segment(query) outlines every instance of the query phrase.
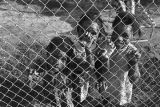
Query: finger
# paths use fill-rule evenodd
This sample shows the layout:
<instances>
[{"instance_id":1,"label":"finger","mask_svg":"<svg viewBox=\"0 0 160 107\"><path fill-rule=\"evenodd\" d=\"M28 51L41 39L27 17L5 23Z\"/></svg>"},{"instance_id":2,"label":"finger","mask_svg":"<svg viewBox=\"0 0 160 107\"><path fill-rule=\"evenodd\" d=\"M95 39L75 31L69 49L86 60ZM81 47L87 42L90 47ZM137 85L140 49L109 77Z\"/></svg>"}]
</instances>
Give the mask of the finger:
<instances>
[{"instance_id":1,"label":"finger","mask_svg":"<svg viewBox=\"0 0 160 107\"><path fill-rule=\"evenodd\" d=\"M88 35L88 32L86 32L86 35Z\"/></svg>"},{"instance_id":2,"label":"finger","mask_svg":"<svg viewBox=\"0 0 160 107\"><path fill-rule=\"evenodd\" d=\"M89 31L88 36L91 37L91 33Z\"/></svg>"}]
</instances>

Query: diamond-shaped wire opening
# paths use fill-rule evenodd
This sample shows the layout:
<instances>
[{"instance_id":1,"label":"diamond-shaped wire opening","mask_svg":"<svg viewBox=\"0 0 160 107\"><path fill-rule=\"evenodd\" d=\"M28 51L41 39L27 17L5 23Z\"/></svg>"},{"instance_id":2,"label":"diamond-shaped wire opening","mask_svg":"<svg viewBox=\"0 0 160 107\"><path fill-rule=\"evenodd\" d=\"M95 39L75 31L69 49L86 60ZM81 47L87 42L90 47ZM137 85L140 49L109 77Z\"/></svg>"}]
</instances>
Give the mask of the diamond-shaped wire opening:
<instances>
[{"instance_id":1,"label":"diamond-shaped wire opening","mask_svg":"<svg viewBox=\"0 0 160 107\"><path fill-rule=\"evenodd\" d=\"M106 7L109 5L109 1L105 0L101 2L98 1L100 0L95 0L94 3L95 7L100 11L101 11Z\"/></svg>"},{"instance_id":2,"label":"diamond-shaped wire opening","mask_svg":"<svg viewBox=\"0 0 160 107\"><path fill-rule=\"evenodd\" d=\"M80 0L78 3L78 5L82 10L86 12L92 5L92 2L89 0L86 2L84 1L86 0Z\"/></svg>"}]
</instances>

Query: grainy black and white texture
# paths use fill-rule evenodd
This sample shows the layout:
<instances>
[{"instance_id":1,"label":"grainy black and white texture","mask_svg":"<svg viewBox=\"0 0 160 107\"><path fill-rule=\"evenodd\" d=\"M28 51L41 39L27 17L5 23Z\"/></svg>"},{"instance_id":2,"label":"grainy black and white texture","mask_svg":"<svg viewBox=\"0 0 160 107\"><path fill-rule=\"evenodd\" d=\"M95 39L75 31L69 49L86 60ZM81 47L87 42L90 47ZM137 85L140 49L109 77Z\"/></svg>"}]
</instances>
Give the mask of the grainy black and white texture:
<instances>
[{"instance_id":1,"label":"grainy black and white texture","mask_svg":"<svg viewBox=\"0 0 160 107\"><path fill-rule=\"evenodd\" d=\"M128 6L132 5L125 0L15 0L1 0L0 3L0 107L160 107L160 49L159 38L160 2L157 0L135 0L136 3L135 14L125 11L120 6L120 1L123 1ZM151 28L154 20L156 25L153 29ZM150 36L153 30L152 38Z\"/></svg>"}]
</instances>

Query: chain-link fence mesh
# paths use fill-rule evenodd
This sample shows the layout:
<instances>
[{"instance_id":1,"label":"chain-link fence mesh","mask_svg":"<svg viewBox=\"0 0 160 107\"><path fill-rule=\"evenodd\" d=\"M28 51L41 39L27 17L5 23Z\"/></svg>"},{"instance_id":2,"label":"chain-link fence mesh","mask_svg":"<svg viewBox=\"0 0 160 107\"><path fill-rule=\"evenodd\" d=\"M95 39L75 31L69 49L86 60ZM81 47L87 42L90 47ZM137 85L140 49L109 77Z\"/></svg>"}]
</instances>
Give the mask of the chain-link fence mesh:
<instances>
[{"instance_id":1,"label":"chain-link fence mesh","mask_svg":"<svg viewBox=\"0 0 160 107\"><path fill-rule=\"evenodd\" d=\"M4 0L0 0L0 47L0 107L124 107L160 107L160 51L159 36L160 4L160 0Z\"/></svg>"}]
</instances>

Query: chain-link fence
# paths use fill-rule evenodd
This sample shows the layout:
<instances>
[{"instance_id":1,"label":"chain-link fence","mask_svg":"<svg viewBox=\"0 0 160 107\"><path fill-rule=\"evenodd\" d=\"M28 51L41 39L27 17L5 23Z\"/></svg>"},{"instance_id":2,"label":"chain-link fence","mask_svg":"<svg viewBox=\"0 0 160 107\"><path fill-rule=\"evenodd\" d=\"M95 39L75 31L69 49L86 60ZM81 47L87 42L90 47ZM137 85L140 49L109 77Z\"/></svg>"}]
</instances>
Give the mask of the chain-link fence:
<instances>
[{"instance_id":1,"label":"chain-link fence","mask_svg":"<svg viewBox=\"0 0 160 107\"><path fill-rule=\"evenodd\" d=\"M0 47L0 107L124 107L160 107L160 48L159 39L160 13L159 0L4 0L0 0Z\"/></svg>"}]
</instances>

